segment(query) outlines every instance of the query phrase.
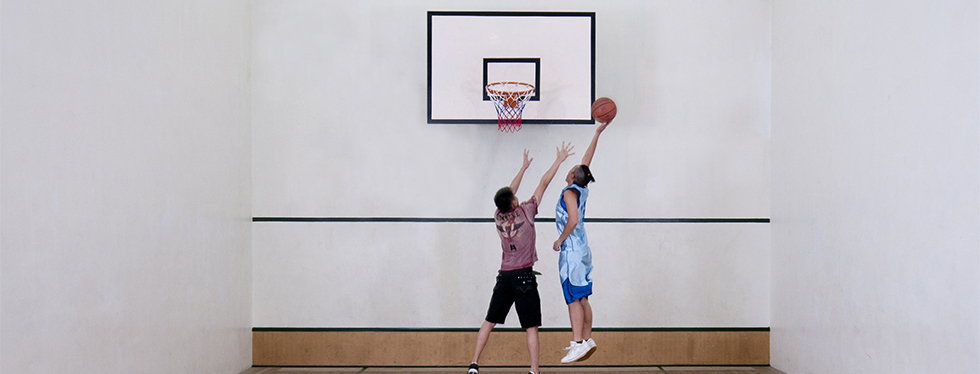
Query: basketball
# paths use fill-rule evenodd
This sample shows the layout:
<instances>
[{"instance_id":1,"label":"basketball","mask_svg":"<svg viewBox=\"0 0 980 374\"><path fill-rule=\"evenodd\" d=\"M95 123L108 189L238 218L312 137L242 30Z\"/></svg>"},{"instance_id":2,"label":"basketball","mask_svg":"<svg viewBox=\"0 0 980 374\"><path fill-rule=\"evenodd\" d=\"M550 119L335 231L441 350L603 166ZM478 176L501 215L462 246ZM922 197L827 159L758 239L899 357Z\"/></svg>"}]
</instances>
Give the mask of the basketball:
<instances>
[{"instance_id":1,"label":"basketball","mask_svg":"<svg viewBox=\"0 0 980 374\"><path fill-rule=\"evenodd\" d=\"M591 108L592 115L595 120L602 123L607 123L615 117L617 113L617 107L613 100L606 97L602 97L594 101Z\"/></svg>"}]
</instances>

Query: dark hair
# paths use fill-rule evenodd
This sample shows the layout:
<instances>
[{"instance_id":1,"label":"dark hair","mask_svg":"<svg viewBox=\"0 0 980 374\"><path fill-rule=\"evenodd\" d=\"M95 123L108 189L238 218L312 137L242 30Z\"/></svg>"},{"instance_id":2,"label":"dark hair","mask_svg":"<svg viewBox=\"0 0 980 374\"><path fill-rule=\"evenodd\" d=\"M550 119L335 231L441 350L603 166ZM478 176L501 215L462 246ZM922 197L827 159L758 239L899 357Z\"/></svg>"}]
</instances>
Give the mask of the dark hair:
<instances>
[{"instance_id":1,"label":"dark hair","mask_svg":"<svg viewBox=\"0 0 980 374\"><path fill-rule=\"evenodd\" d=\"M499 189L496 193L494 197L494 202L497 208L502 212L507 212L513 209L513 201L515 196L512 190L508 187L504 187Z\"/></svg>"},{"instance_id":2,"label":"dark hair","mask_svg":"<svg viewBox=\"0 0 980 374\"><path fill-rule=\"evenodd\" d=\"M583 164L575 168L573 172L573 183L583 188L587 187L588 183L595 180L588 166Z\"/></svg>"}]
</instances>

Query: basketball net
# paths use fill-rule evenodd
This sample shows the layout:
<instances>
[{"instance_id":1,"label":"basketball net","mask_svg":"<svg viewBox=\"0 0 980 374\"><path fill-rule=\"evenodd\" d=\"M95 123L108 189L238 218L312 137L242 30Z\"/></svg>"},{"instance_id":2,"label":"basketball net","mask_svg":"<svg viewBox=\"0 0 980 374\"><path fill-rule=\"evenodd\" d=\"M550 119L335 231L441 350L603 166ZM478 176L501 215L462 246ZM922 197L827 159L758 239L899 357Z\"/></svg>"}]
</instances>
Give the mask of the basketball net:
<instances>
[{"instance_id":1,"label":"basketball net","mask_svg":"<svg viewBox=\"0 0 980 374\"><path fill-rule=\"evenodd\" d=\"M493 103L498 114L498 130L507 133L512 133L520 130L522 123L522 112L527 101L534 95L535 87L530 84L518 82L495 82L487 85L486 90Z\"/></svg>"}]
</instances>

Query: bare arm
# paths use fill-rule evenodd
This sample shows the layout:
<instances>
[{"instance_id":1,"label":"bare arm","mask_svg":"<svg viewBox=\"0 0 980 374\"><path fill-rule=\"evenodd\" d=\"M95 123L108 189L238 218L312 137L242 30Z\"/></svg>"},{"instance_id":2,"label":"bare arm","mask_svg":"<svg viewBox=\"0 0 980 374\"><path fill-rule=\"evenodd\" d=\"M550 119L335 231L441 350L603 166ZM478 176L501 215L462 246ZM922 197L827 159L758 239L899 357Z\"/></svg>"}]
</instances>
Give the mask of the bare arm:
<instances>
[{"instance_id":1,"label":"bare arm","mask_svg":"<svg viewBox=\"0 0 980 374\"><path fill-rule=\"evenodd\" d=\"M524 157L522 166L517 174L509 186L511 190L515 195L521 183L524 174L529 165L533 158L528 158L528 151L526 148L524 151Z\"/></svg>"},{"instance_id":2,"label":"bare arm","mask_svg":"<svg viewBox=\"0 0 980 374\"><path fill-rule=\"evenodd\" d=\"M599 136L611 122L609 122L600 124L597 128L593 138L587 150L583 156L582 163L583 165L590 166L591 161L593 157L598 140Z\"/></svg>"},{"instance_id":3,"label":"bare arm","mask_svg":"<svg viewBox=\"0 0 980 374\"><path fill-rule=\"evenodd\" d=\"M575 153L569 153L574 147L570 144L563 142L561 147L557 152L556 160L546 173L543 175L539 184L533 195L539 205L544 192L556 173L559 166L568 157Z\"/></svg>"},{"instance_id":4,"label":"bare arm","mask_svg":"<svg viewBox=\"0 0 980 374\"><path fill-rule=\"evenodd\" d=\"M553 244L553 251L560 251L561 245L572 233L578 222L578 210L577 206L578 202L578 196L572 189L566 189L562 197L568 213L568 219L561 234Z\"/></svg>"}]
</instances>

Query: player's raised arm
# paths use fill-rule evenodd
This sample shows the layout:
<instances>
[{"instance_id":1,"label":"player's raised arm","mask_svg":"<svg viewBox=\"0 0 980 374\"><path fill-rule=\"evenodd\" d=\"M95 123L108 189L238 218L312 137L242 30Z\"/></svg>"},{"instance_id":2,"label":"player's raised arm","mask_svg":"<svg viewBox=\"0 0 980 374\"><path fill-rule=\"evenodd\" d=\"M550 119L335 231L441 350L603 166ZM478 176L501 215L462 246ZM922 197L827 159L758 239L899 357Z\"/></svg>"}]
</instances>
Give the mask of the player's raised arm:
<instances>
[{"instance_id":1,"label":"player's raised arm","mask_svg":"<svg viewBox=\"0 0 980 374\"><path fill-rule=\"evenodd\" d=\"M593 157L598 140L599 136L612 121L610 120L609 122L603 123L599 125L596 129L594 136L587 150L583 156L582 163L583 165L590 166L591 161Z\"/></svg>"},{"instance_id":2,"label":"player's raised arm","mask_svg":"<svg viewBox=\"0 0 980 374\"><path fill-rule=\"evenodd\" d=\"M561 148L557 150L556 160L546 173L543 175L539 184L533 195L537 202L540 203L544 192L552 180L562 162L570 156L574 154L570 152L574 147L570 144L563 142Z\"/></svg>"},{"instance_id":3,"label":"player's raised arm","mask_svg":"<svg viewBox=\"0 0 980 374\"><path fill-rule=\"evenodd\" d=\"M530 163L534 159L528 157L528 150L525 148L524 152L522 165L519 171L509 186L512 192L516 195L518 189L521 183L524 174Z\"/></svg>"}]
</instances>

